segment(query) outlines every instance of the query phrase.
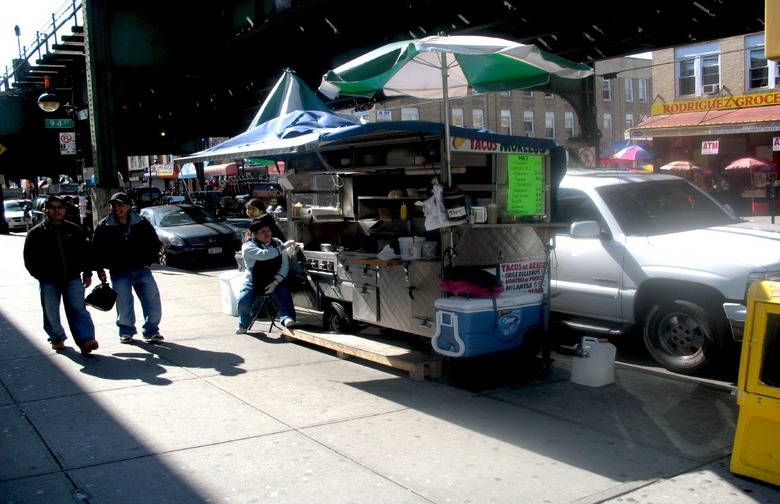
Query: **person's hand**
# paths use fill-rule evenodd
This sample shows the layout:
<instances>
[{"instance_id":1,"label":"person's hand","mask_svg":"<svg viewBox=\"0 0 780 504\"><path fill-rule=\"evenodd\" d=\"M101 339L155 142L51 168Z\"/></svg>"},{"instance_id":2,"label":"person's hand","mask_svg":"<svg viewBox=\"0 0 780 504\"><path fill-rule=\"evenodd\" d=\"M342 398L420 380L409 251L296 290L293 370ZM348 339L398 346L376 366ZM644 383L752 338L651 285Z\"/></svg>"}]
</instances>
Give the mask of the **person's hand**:
<instances>
[{"instance_id":1,"label":"person's hand","mask_svg":"<svg viewBox=\"0 0 780 504\"><path fill-rule=\"evenodd\" d=\"M102 271L98 271L97 275L100 281L103 283L107 282L107 277L106 272L101 270Z\"/></svg>"},{"instance_id":2,"label":"person's hand","mask_svg":"<svg viewBox=\"0 0 780 504\"><path fill-rule=\"evenodd\" d=\"M266 286L264 293L267 295L269 295L273 293L278 283L277 281L272 281L271 283Z\"/></svg>"},{"instance_id":3,"label":"person's hand","mask_svg":"<svg viewBox=\"0 0 780 504\"><path fill-rule=\"evenodd\" d=\"M87 288L91 285L92 281L92 276L90 275L82 274L82 281L85 288Z\"/></svg>"},{"instance_id":4,"label":"person's hand","mask_svg":"<svg viewBox=\"0 0 780 504\"><path fill-rule=\"evenodd\" d=\"M282 249L286 249L296 243L295 240L289 240L285 242L284 242L282 246Z\"/></svg>"}]
</instances>

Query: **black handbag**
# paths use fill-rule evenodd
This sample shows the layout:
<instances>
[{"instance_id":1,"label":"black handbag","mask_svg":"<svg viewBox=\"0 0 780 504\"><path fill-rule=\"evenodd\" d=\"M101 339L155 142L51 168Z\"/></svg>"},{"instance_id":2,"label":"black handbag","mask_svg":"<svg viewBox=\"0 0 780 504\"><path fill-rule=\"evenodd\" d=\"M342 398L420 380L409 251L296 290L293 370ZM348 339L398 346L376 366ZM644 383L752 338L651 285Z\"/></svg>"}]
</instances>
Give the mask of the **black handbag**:
<instances>
[{"instance_id":1,"label":"black handbag","mask_svg":"<svg viewBox=\"0 0 780 504\"><path fill-rule=\"evenodd\" d=\"M108 311L113 308L117 297L116 293L107 282L102 282L93 288L91 292L86 296L85 301L86 304L102 311Z\"/></svg>"}]
</instances>

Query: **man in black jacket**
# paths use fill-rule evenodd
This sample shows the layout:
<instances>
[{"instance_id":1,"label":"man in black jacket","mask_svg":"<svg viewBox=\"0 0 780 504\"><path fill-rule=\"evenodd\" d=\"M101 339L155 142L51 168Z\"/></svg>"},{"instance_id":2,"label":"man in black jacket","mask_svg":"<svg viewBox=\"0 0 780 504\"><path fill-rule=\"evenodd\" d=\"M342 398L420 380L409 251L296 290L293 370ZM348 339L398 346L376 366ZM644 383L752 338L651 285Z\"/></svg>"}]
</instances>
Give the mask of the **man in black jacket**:
<instances>
[{"instance_id":1,"label":"man in black jacket","mask_svg":"<svg viewBox=\"0 0 780 504\"><path fill-rule=\"evenodd\" d=\"M156 343L164 339L159 330L162 313L160 293L151 270L151 265L158 262L160 249L162 245L153 227L149 221L132 210L132 199L125 193L115 193L109 201L111 213L99 222L95 230L92 242L92 257L101 281L106 281L105 267L109 270L113 287L117 294L116 304L117 316L116 322L119 329L120 342L130 344L137 332L133 292L139 297L144 316L144 322L141 329L143 338L147 343Z\"/></svg>"},{"instance_id":2,"label":"man in black jacket","mask_svg":"<svg viewBox=\"0 0 780 504\"><path fill-rule=\"evenodd\" d=\"M39 281L40 296L43 312L44 328L53 350L62 350L67 337L60 320L60 306L63 299L67 321L73 337L83 354L89 354L99 346L95 338L95 330L93 322L85 304L85 288L91 286L92 276L92 269L89 263L89 247L87 238L80 227L65 220L65 202L56 195L48 196L45 207L46 218L28 231L23 250L25 266L31 275Z\"/></svg>"}]
</instances>

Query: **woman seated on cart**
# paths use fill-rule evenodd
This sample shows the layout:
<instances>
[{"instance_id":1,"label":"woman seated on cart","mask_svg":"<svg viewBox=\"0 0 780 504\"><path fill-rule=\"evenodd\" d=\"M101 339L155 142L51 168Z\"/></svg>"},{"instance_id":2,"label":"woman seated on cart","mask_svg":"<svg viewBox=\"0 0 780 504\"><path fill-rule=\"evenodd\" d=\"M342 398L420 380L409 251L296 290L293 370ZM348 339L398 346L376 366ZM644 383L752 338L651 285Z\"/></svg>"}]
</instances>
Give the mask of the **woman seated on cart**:
<instances>
[{"instance_id":1,"label":"woman seated on cart","mask_svg":"<svg viewBox=\"0 0 780 504\"><path fill-rule=\"evenodd\" d=\"M242 246L241 252L246 268L246 280L238 296L237 309L239 319L236 334L246 334L252 322L252 309L258 296L272 296L277 306L281 324L285 327L292 327L295 323L295 311L291 295L286 280L290 268L288 255L284 251L284 244L278 239L271 236L271 226L274 221L272 216L265 215L252 221L249 227L249 238Z\"/></svg>"}]
</instances>

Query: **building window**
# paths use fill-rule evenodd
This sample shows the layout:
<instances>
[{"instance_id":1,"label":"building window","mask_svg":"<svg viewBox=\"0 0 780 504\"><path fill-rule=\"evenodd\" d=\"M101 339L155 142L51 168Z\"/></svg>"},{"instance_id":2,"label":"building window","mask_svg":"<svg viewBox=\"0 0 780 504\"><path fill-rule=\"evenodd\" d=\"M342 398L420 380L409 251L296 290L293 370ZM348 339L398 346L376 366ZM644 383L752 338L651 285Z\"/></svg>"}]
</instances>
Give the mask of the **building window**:
<instances>
[{"instance_id":1,"label":"building window","mask_svg":"<svg viewBox=\"0 0 780 504\"><path fill-rule=\"evenodd\" d=\"M483 129L484 127L484 113L483 109L472 109L472 125L474 128Z\"/></svg>"},{"instance_id":2,"label":"building window","mask_svg":"<svg viewBox=\"0 0 780 504\"><path fill-rule=\"evenodd\" d=\"M500 134L510 135L512 134L511 111L509 110L500 110Z\"/></svg>"},{"instance_id":3,"label":"building window","mask_svg":"<svg viewBox=\"0 0 780 504\"><path fill-rule=\"evenodd\" d=\"M633 78L624 78L624 84L625 102L634 102L633 83Z\"/></svg>"},{"instance_id":4,"label":"building window","mask_svg":"<svg viewBox=\"0 0 780 504\"><path fill-rule=\"evenodd\" d=\"M401 121L419 120L419 109L416 107L402 107L401 112Z\"/></svg>"},{"instance_id":5,"label":"building window","mask_svg":"<svg viewBox=\"0 0 780 504\"><path fill-rule=\"evenodd\" d=\"M453 108L451 112L452 112L451 123L453 126L464 127L463 118L463 108Z\"/></svg>"},{"instance_id":6,"label":"building window","mask_svg":"<svg viewBox=\"0 0 780 504\"><path fill-rule=\"evenodd\" d=\"M544 98L547 99L552 99L554 98L554 94L553 93L545 92L544 94Z\"/></svg>"},{"instance_id":7,"label":"building window","mask_svg":"<svg viewBox=\"0 0 780 504\"><path fill-rule=\"evenodd\" d=\"M751 89L772 88L777 87L780 82L780 63L767 60L765 55L764 34L757 34L746 37L745 41L747 62L747 88Z\"/></svg>"},{"instance_id":8,"label":"building window","mask_svg":"<svg viewBox=\"0 0 780 504\"><path fill-rule=\"evenodd\" d=\"M719 53L720 49L719 42L705 44L675 49L677 90L678 96L698 96L710 94L717 94L720 90L720 70Z\"/></svg>"},{"instance_id":9,"label":"building window","mask_svg":"<svg viewBox=\"0 0 780 504\"><path fill-rule=\"evenodd\" d=\"M533 98L534 94L533 95L533 91L524 90L523 92L522 90L522 96L525 98Z\"/></svg>"},{"instance_id":10,"label":"building window","mask_svg":"<svg viewBox=\"0 0 780 504\"><path fill-rule=\"evenodd\" d=\"M555 112L545 112L545 137L553 139L555 138Z\"/></svg>"},{"instance_id":11,"label":"building window","mask_svg":"<svg viewBox=\"0 0 780 504\"><path fill-rule=\"evenodd\" d=\"M626 129L633 128L634 126L634 118L633 114L626 114L625 119L625 121Z\"/></svg>"},{"instance_id":12,"label":"building window","mask_svg":"<svg viewBox=\"0 0 780 504\"><path fill-rule=\"evenodd\" d=\"M564 112L564 126L566 138L572 138L574 135L574 112Z\"/></svg>"},{"instance_id":13,"label":"building window","mask_svg":"<svg viewBox=\"0 0 780 504\"><path fill-rule=\"evenodd\" d=\"M611 101L612 89L612 83L610 79L602 77L602 97L603 101Z\"/></svg>"},{"instance_id":14,"label":"building window","mask_svg":"<svg viewBox=\"0 0 780 504\"><path fill-rule=\"evenodd\" d=\"M511 97L511 91L501 91L500 94L500 96L505 97Z\"/></svg>"},{"instance_id":15,"label":"building window","mask_svg":"<svg viewBox=\"0 0 780 504\"><path fill-rule=\"evenodd\" d=\"M523 116L523 132L525 136L530 137L534 137L534 115L533 111L524 111Z\"/></svg>"},{"instance_id":16,"label":"building window","mask_svg":"<svg viewBox=\"0 0 780 504\"><path fill-rule=\"evenodd\" d=\"M638 89L638 98L639 102L647 103L648 99L648 83L647 79L637 79Z\"/></svg>"},{"instance_id":17,"label":"building window","mask_svg":"<svg viewBox=\"0 0 780 504\"><path fill-rule=\"evenodd\" d=\"M603 116L603 127L604 131L609 133L609 137L611 138L612 136L612 132L613 126L612 117L611 113L604 113Z\"/></svg>"}]
</instances>

